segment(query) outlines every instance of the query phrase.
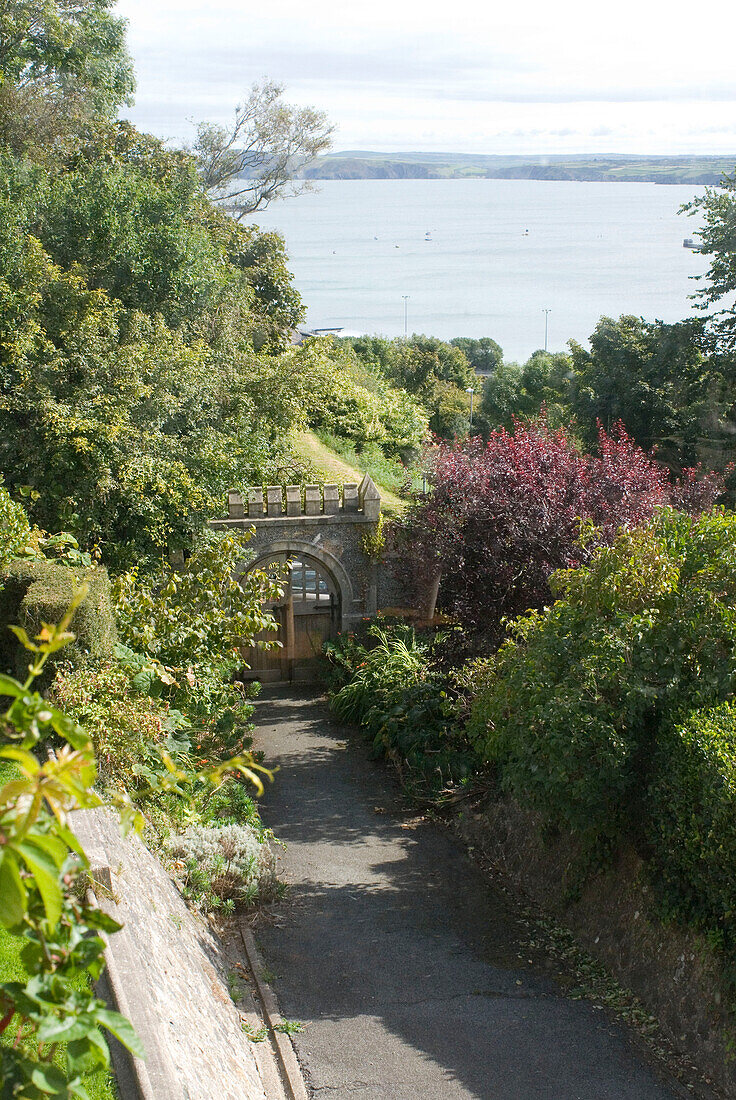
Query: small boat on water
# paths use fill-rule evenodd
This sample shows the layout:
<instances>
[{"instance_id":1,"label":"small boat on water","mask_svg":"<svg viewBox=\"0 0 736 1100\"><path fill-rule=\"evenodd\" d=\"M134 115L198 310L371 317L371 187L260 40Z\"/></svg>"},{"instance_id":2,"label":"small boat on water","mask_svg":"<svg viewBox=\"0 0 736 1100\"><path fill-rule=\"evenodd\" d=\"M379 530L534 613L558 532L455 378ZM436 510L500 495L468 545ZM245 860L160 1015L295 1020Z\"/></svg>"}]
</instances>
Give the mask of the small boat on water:
<instances>
[{"instance_id":1,"label":"small boat on water","mask_svg":"<svg viewBox=\"0 0 736 1100\"><path fill-rule=\"evenodd\" d=\"M701 251L701 246L692 238L683 238L683 247L695 251Z\"/></svg>"},{"instance_id":2,"label":"small boat on water","mask_svg":"<svg viewBox=\"0 0 736 1100\"><path fill-rule=\"evenodd\" d=\"M425 234L425 241L432 241L432 238L431 233L428 229Z\"/></svg>"}]
</instances>

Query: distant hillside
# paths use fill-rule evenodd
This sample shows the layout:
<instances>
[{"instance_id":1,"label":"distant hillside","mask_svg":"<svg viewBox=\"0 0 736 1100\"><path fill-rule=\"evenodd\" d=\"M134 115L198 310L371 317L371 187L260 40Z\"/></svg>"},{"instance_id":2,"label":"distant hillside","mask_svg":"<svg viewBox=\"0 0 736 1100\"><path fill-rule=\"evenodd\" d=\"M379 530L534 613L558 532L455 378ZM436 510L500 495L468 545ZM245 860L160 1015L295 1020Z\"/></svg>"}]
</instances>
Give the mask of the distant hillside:
<instances>
[{"instance_id":1,"label":"distant hillside","mask_svg":"<svg viewBox=\"0 0 736 1100\"><path fill-rule=\"evenodd\" d=\"M481 178L639 182L652 182L664 184L717 184L724 173L732 173L736 164L736 156L702 156L668 157L625 156L591 157L558 155L529 157L471 154L433 153L385 153L370 151L344 151L321 157L304 171L304 177L314 179L382 179Z\"/></svg>"}]
</instances>

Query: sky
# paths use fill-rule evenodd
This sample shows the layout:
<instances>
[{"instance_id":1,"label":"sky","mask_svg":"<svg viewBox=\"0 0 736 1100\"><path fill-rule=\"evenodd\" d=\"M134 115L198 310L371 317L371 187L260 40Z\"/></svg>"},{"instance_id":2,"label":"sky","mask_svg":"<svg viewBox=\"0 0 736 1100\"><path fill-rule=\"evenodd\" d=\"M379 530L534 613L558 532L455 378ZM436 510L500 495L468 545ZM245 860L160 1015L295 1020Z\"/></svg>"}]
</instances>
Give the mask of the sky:
<instances>
[{"instance_id":1,"label":"sky","mask_svg":"<svg viewBox=\"0 0 736 1100\"><path fill-rule=\"evenodd\" d=\"M335 127L335 150L436 151L518 154L572 153L697 154L736 154L736 4L721 0L702 5L671 0L618 0L609 4L587 0L443 0L371 0L367 3L326 0L208 0L118 0L117 11L129 20L129 44L139 80L135 106L126 113L139 127L178 144L192 139L194 119L226 123L253 83L266 78L285 84L285 101L324 109Z\"/></svg>"}]
</instances>

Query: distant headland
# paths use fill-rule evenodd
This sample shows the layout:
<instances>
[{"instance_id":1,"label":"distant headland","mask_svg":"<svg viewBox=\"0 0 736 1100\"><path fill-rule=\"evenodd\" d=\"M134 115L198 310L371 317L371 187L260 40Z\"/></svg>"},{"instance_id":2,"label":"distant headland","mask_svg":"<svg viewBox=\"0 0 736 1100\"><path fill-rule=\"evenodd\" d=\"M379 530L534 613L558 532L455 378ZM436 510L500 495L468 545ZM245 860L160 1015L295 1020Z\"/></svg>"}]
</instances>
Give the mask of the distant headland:
<instances>
[{"instance_id":1,"label":"distant headland","mask_svg":"<svg viewBox=\"0 0 736 1100\"><path fill-rule=\"evenodd\" d=\"M343 151L319 157L302 172L304 178L327 180L378 179L471 179L476 178L622 182L652 182L664 184L716 185L725 173L732 173L736 165L736 153L732 156L645 156L627 155L591 156L575 155L517 156L429 152L411 152Z\"/></svg>"}]
</instances>

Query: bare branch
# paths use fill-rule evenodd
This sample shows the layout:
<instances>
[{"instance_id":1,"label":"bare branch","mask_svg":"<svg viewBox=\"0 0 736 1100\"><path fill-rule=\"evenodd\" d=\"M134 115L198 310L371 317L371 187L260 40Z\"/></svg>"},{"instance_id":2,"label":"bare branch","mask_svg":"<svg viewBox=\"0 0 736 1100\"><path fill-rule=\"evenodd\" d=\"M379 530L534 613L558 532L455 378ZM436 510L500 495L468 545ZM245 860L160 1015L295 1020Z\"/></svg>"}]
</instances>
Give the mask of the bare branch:
<instances>
[{"instance_id":1,"label":"bare branch","mask_svg":"<svg viewBox=\"0 0 736 1100\"><path fill-rule=\"evenodd\" d=\"M236 107L233 123L230 128L207 122L198 124L195 141L190 150L196 158L204 185L214 198L231 202L237 207L239 219L265 206L274 198L285 193L296 194L309 188L310 182L298 179L300 171L317 156L331 148L333 129L325 113L309 107L290 106L282 101L283 86L273 81L253 84L247 99Z\"/></svg>"}]
</instances>

